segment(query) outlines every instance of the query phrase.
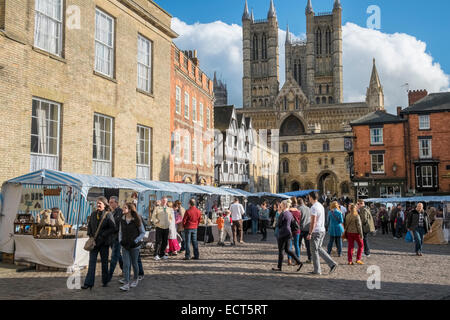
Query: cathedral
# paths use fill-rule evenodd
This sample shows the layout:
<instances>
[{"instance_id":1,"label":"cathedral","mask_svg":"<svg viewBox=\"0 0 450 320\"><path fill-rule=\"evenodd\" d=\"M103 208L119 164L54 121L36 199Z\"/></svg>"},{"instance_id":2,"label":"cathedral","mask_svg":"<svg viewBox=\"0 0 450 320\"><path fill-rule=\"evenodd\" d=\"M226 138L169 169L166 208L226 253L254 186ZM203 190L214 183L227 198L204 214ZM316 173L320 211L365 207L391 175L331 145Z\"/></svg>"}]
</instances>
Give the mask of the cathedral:
<instances>
[{"instance_id":1,"label":"cathedral","mask_svg":"<svg viewBox=\"0 0 450 320\"><path fill-rule=\"evenodd\" d=\"M285 61L286 81L280 90L278 32L279 26L274 2L271 0L266 19L255 19L253 13L248 11L248 5L246 0L242 18L243 36L243 108L239 112L252 119L254 129L269 135L271 143L276 143L280 154L279 191L284 192L309 189L318 189L322 194L353 197L352 186L350 181L352 137L350 122L377 110L384 110L384 94L374 60L365 102L345 103L343 97L343 70L342 9L340 0L334 0L332 12L315 13L311 0L308 0L305 11L307 35L305 41L292 40L288 26L285 43Z\"/></svg>"}]
</instances>

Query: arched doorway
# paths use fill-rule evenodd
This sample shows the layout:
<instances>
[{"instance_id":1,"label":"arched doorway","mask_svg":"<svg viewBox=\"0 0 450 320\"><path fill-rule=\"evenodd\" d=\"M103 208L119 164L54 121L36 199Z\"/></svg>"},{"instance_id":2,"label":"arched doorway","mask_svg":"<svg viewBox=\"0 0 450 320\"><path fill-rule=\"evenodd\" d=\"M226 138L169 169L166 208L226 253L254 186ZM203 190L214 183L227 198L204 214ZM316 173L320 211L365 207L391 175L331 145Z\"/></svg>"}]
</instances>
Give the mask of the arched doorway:
<instances>
[{"instance_id":1,"label":"arched doorway","mask_svg":"<svg viewBox=\"0 0 450 320\"><path fill-rule=\"evenodd\" d=\"M321 194L329 195L332 196L339 193L338 186L338 181L337 177L334 172L329 171L325 171L318 175L318 190L319 188Z\"/></svg>"},{"instance_id":2,"label":"arched doorway","mask_svg":"<svg viewBox=\"0 0 450 320\"><path fill-rule=\"evenodd\" d=\"M299 191L300 189L300 184L296 181L294 181L291 185L291 191Z\"/></svg>"}]
</instances>

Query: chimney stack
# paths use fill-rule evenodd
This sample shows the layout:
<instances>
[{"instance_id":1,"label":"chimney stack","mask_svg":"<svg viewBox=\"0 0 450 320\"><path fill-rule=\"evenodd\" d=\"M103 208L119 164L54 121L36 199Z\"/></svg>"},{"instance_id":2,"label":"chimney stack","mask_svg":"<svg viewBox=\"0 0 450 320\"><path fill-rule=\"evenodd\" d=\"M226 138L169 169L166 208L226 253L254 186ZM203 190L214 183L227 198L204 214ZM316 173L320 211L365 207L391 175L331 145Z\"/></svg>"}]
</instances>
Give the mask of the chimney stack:
<instances>
[{"instance_id":1,"label":"chimney stack","mask_svg":"<svg viewBox=\"0 0 450 320\"><path fill-rule=\"evenodd\" d=\"M425 90L420 90L408 91L408 94L409 106L411 106L417 102L418 101L427 96L428 94L427 90L423 89Z\"/></svg>"},{"instance_id":2,"label":"chimney stack","mask_svg":"<svg viewBox=\"0 0 450 320\"><path fill-rule=\"evenodd\" d=\"M402 112L402 107L400 106L398 106L397 109L397 116L400 116L401 110Z\"/></svg>"}]
</instances>

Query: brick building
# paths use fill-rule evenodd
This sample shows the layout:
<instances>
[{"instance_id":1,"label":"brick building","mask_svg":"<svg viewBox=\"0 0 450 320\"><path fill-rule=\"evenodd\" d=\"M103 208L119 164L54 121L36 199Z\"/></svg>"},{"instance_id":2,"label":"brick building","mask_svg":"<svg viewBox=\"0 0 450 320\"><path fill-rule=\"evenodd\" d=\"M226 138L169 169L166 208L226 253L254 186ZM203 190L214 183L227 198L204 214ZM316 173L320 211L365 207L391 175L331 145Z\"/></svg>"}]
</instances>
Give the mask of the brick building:
<instances>
[{"instance_id":1,"label":"brick building","mask_svg":"<svg viewBox=\"0 0 450 320\"><path fill-rule=\"evenodd\" d=\"M404 128L406 120L397 115L388 114L384 111L376 111L365 116L351 123L354 139L352 156L353 162L353 171L352 178L358 198L389 197L404 196L406 192L406 173Z\"/></svg>"},{"instance_id":2,"label":"brick building","mask_svg":"<svg viewBox=\"0 0 450 320\"><path fill-rule=\"evenodd\" d=\"M402 117L407 120L405 130L406 143L405 145L407 158L406 159L408 178L408 189L413 192L424 194L450 194L450 119L450 93L433 93L428 96L426 90L421 91L413 91L409 93L409 100L411 105L407 108L401 111Z\"/></svg>"},{"instance_id":3,"label":"brick building","mask_svg":"<svg viewBox=\"0 0 450 320\"><path fill-rule=\"evenodd\" d=\"M177 182L210 185L214 184L214 163L213 159L214 145L214 102L213 83L199 67L196 51L181 52L176 46L172 44L171 81L171 112L172 153L170 159L170 181Z\"/></svg>"},{"instance_id":4,"label":"brick building","mask_svg":"<svg viewBox=\"0 0 450 320\"><path fill-rule=\"evenodd\" d=\"M170 56L172 41L177 35L171 28L171 16L151 0L101 0L91 1L71 0L35 1L17 0L1 0L0 5L0 146L2 157L0 164L0 182L42 168L47 168L79 173L158 180L169 180L170 130L170 80L168 76L171 64Z\"/></svg>"}]
</instances>

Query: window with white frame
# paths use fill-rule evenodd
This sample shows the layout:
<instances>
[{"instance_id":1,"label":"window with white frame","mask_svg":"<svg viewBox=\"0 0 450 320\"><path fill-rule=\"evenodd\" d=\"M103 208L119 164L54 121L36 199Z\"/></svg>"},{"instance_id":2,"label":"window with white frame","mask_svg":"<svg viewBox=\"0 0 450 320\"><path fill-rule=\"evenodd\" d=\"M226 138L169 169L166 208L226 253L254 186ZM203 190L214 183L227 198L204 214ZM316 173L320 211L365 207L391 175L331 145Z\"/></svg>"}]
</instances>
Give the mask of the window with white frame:
<instances>
[{"instance_id":1,"label":"window with white frame","mask_svg":"<svg viewBox=\"0 0 450 320\"><path fill-rule=\"evenodd\" d=\"M384 160L384 154L372 154L371 157L371 161L372 173L376 174L379 173L385 173Z\"/></svg>"},{"instance_id":2,"label":"window with white frame","mask_svg":"<svg viewBox=\"0 0 450 320\"><path fill-rule=\"evenodd\" d=\"M60 111L61 105L57 103L38 98L33 98L32 103L31 141L31 172L43 169L48 169L59 170L59 155L60 133Z\"/></svg>"},{"instance_id":3,"label":"window with white frame","mask_svg":"<svg viewBox=\"0 0 450 320\"><path fill-rule=\"evenodd\" d=\"M192 162L193 164L197 164L197 159L198 161L197 156L198 156L197 151L197 146L196 139L192 139Z\"/></svg>"},{"instance_id":4,"label":"window with white frame","mask_svg":"<svg viewBox=\"0 0 450 320\"><path fill-rule=\"evenodd\" d=\"M188 164L190 161L190 137L188 136L186 136L182 139L184 139L184 163Z\"/></svg>"},{"instance_id":5,"label":"window with white frame","mask_svg":"<svg viewBox=\"0 0 450 320\"><path fill-rule=\"evenodd\" d=\"M190 100L189 102L190 98L189 95L186 91L185 94L185 107L184 112L185 110L184 114L186 119L190 119L189 118L190 106L189 108Z\"/></svg>"},{"instance_id":6,"label":"window with white frame","mask_svg":"<svg viewBox=\"0 0 450 320\"><path fill-rule=\"evenodd\" d=\"M419 139L419 157L422 159L428 159L432 158L432 154L431 139Z\"/></svg>"},{"instance_id":7,"label":"window with white frame","mask_svg":"<svg viewBox=\"0 0 450 320\"><path fill-rule=\"evenodd\" d=\"M113 118L106 116L98 114L94 114L93 141L93 149L94 175L108 176L112 176L112 146L113 124Z\"/></svg>"},{"instance_id":8,"label":"window with white frame","mask_svg":"<svg viewBox=\"0 0 450 320\"><path fill-rule=\"evenodd\" d=\"M383 144L383 128L371 128L370 130L370 134L371 144L374 145Z\"/></svg>"},{"instance_id":9,"label":"window with white frame","mask_svg":"<svg viewBox=\"0 0 450 320\"><path fill-rule=\"evenodd\" d=\"M35 0L35 20L34 43L35 47L56 55L61 56L62 52L63 16L63 9L64 5L63 0Z\"/></svg>"},{"instance_id":10,"label":"window with white frame","mask_svg":"<svg viewBox=\"0 0 450 320\"><path fill-rule=\"evenodd\" d=\"M204 161L203 160L203 142L201 139L199 142L198 159L197 163L201 166L203 166Z\"/></svg>"},{"instance_id":11,"label":"window with white frame","mask_svg":"<svg viewBox=\"0 0 450 320\"><path fill-rule=\"evenodd\" d=\"M136 155L137 175L137 179L150 180L151 173L150 169L151 163L151 128L139 125L137 127L137 142Z\"/></svg>"},{"instance_id":12,"label":"window with white frame","mask_svg":"<svg viewBox=\"0 0 450 320\"><path fill-rule=\"evenodd\" d=\"M151 93L152 89L152 42L144 37L138 34L138 63L137 61L138 69L138 89L146 92Z\"/></svg>"},{"instance_id":13,"label":"window with white frame","mask_svg":"<svg viewBox=\"0 0 450 320\"><path fill-rule=\"evenodd\" d=\"M114 19L110 16L102 11L96 8L95 44L95 71L96 71L109 77L113 77L114 73Z\"/></svg>"},{"instance_id":14,"label":"window with white frame","mask_svg":"<svg viewBox=\"0 0 450 320\"><path fill-rule=\"evenodd\" d=\"M433 186L433 170L432 166L422 166L421 168L420 166L421 174L421 178L422 182L421 186L424 187L432 188Z\"/></svg>"},{"instance_id":15,"label":"window with white frame","mask_svg":"<svg viewBox=\"0 0 450 320\"><path fill-rule=\"evenodd\" d=\"M175 132L174 135L174 148L173 153L175 158L175 162L178 164L181 158L181 143L180 134L179 132Z\"/></svg>"},{"instance_id":16,"label":"window with white frame","mask_svg":"<svg viewBox=\"0 0 450 320\"><path fill-rule=\"evenodd\" d=\"M211 118L210 111L210 110L207 106L206 113L206 125L209 130L210 127L210 116Z\"/></svg>"},{"instance_id":17,"label":"window with white frame","mask_svg":"<svg viewBox=\"0 0 450 320\"><path fill-rule=\"evenodd\" d=\"M199 105L199 122L201 127L203 127L203 122L204 118L203 116L204 108L203 103L200 102Z\"/></svg>"},{"instance_id":18,"label":"window with white frame","mask_svg":"<svg viewBox=\"0 0 450 320\"><path fill-rule=\"evenodd\" d=\"M176 112L177 114L181 114L181 88L177 86L176 87Z\"/></svg>"},{"instance_id":19,"label":"window with white frame","mask_svg":"<svg viewBox=\"0 0 450 320\"><path fill-rule=\"evenodd\" d=\"M192 110L193 114L192 118L193 122L196 122L197 120L197 101L195 97L193 97L192 100Z\"/></svg>"},{"instance_id":20,"label":"window with white frame","mask_svg":"<svg viewBox=\"0 0 450 320\"><path fill-rule=\"evenodd\" d=\"M430 116L428 115L420 115L419 118L419 129L421 130L425 130L430 129Z\"/></svg>"}]
</instances>

